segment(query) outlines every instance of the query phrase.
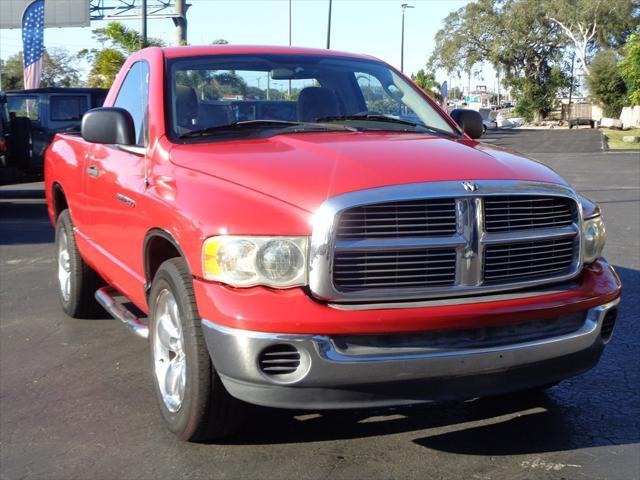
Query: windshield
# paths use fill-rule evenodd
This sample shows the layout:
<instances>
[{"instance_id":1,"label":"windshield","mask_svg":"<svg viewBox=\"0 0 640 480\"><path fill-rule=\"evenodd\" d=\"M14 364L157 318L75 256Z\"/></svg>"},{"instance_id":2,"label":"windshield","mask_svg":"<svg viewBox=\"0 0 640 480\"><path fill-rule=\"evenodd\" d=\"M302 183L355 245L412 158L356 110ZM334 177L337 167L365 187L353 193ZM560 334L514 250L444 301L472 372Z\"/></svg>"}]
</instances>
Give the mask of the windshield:
<instances>
[{"instance_id":1,"label":"windshield","mask_svg":"<svg viewBox=\"0 0 640 480\"><path fill-rule=\"evenodd\" d=\"M433 106L419 94L414 87L397 73L381 62L328 56L271 54L248 55L219 55L172 59L167 62L170 97L168 125L172 138L225 138L229 135L252 135L262 131L271 134L325 130L374 130L408 132L427 132L453 136L459 135Z\"/></svg>"}]
</instances>

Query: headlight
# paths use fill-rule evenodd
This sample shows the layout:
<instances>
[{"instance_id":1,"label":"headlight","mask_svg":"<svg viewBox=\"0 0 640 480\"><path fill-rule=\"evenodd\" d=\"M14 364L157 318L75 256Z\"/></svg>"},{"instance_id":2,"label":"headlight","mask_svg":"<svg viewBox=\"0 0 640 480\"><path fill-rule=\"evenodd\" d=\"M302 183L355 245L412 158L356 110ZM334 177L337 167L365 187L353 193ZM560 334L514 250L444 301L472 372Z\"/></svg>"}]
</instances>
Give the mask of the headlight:
<instances>
[{"instance_id":1,"label":"headlight","mask_svg":"<svg viewBox=\"0 0 640 480\"><path fill-rule=\"evenodd\" d=\"M583 225L582 229L583 237L583 260L586 265L593 262L600 258L606 241L606 232L604 223L601 216L597 216L583 220Z\"/></svg>"},{"instance_id":2,"label":"headlight","mask_svg":"<svg viewBox=\"0 0 640 480\"><path fill-rule=\"evenodd\" d=\"M305 285L307 281L307 255L308 237L275 237L219 236L207 239L203 245L203 271L206 279L220 282L239 287L263 285L279 288L284 288Z\"/></svg>"}]
</instances>

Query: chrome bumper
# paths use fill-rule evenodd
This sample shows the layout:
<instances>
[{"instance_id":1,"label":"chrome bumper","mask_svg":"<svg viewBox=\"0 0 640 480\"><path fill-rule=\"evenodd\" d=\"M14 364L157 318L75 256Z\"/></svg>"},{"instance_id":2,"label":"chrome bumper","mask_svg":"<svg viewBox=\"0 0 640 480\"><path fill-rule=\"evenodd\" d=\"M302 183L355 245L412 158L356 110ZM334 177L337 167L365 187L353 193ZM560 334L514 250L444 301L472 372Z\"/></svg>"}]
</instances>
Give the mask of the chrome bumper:
<instances>
[{"instance_id":1,"label":"chrome bumper","mask_svg":"<svg viewBox=\"0 0 640 480\"><path fill-rule=\"evenodd\" d=\"M588 370L596 364L606 341L601 338L600 332L605 315L620 302L616 300L587 310L583 325L574 332L540 340L483 348L412 351L408 353L386 349L364 355L351 355L339 350L330 336L262 333L223 327L203 318L203 329L212 360L230 394L250 403L276 407L317 409L386 406L452 399L469 398L552 383ZM294 345L300 353L300 366L296 372L277 379L262 372L259 366L258 356L265 348L278 344Z\"/></svg>"}]
</instances>

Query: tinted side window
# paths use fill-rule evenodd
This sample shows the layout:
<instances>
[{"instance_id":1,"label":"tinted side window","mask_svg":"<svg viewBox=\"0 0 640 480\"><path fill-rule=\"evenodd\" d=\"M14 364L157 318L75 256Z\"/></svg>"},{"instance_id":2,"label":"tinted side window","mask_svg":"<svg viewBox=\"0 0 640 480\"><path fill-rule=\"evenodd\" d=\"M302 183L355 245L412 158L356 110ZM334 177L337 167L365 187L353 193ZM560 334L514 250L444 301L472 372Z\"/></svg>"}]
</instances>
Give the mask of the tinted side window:
<instances>
[{"instance_id":1,"label":"tinted side window","mask_svg":"<svg viewBox=\"0 0 640 480\"><path fill-rule=\"evenodd\" d=\"M144 145L146 138L148 91L149 68L147 62L136 62L130 69L119 91L113 106L126 109L132 116L134 123L137 142L138 145Z\"/></svg>"},{"instance_id":2,"label":"tinted side window","mask_svg":"<svg viewBox=\"0 0 640 480\"><path fill-rule=\"evenodd\" d=\"M33 121L39 121L39 99L35 96L12 96L8 98L9 111L14 112L16 116L22 117L26 117Z\"/></svg>"},{"instance_id":3,"label":"tinted side window","mask_svg":"<svg viewBox=\"0 0 640 480\"><path fill-rule=\"evenodd\" d=\"M55 121L71 121L80 120L82 116L88 109L86 96L54 95L50 97L50 120Z\"/></svg>"}]
</instances>

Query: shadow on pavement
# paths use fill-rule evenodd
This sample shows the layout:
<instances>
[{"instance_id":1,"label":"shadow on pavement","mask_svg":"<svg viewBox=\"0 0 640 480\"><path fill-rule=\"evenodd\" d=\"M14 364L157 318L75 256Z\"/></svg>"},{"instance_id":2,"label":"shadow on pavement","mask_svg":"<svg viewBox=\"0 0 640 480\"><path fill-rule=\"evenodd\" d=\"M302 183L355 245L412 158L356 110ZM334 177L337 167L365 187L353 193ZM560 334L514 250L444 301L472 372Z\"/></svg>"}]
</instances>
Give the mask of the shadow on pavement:
<instances>
[{"instance_id":1,"label":"shadow on pavement","mask_svg":"<svg viewBox=\"0 0 640 480\"><path fill-rule=\"evenodd\" d=\"M614 336L598 365L592 371L565 381L545 392L524 392L480 399L474 401L378 410L302 412L256 408L248 425L237 437L221 443L230 444L282 444L372 437L419 431L420 437L412 440L415 444L443 452L493 456L550 452L618 444L633 444L640 441L640 397L636 394L640 389L640 378L637 345L640 339L634 305L640 302L640 293L636 287L640 282L640 271L616 266L617 271L627 286Z\"/></svg>"},{"instance_id":2,"label":"shadow on pavement","mask_svg":"<svg viewBox=\"0 0 640 480\"><path fill-rule=\"evenodd\" d=\"M0 228L3 232L0 236L0 245L53 243L54 238L54 231L48 217L46 204L43 200L35 202L13 201L13 196L11 201L0 200Z\"/></svg>"}]
</instances>

